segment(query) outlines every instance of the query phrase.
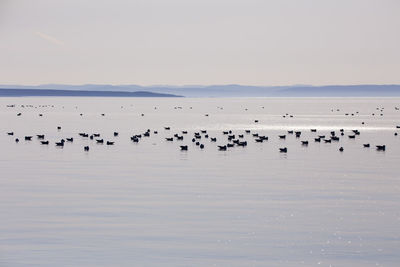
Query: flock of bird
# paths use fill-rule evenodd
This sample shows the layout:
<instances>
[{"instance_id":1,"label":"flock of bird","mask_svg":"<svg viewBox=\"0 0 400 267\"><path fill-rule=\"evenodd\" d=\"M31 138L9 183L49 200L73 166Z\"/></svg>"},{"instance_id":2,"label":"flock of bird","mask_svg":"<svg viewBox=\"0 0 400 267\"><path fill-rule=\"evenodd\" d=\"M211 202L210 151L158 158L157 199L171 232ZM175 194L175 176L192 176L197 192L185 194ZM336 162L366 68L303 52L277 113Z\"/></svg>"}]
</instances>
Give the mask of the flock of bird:
<instances>
[{"instance_id":1,"label":"flock of bird","mask_svg":"<svg viewBox=\"0 0 400 267\"><path fill-rule=\"evenodd\" d=\"M245 130L241 132L234 132L231 130L226 130L222 132L222 145L217 145L216 148L221 151L225 151L234 146L241 147L246 147L248 144L247 137L253 137L253 142L260 143L268 141L269 137L250 130ZM330 131L329 134L317 134L317 129L315 128L309 130L316 135L311 140L320 144L321 142L328 143L339 142L340 138L346 138L344 129ZM210 136L208 130L201 130L193 133L193 136L187 138L200 149L205 149L205 139L212 143L217 143L217 137ZM114 145L115 141L104 140L99 133L94 133L90 134L85 132L81 132L77 134L81 138L87 138L98 144L104 144L110 146ZM302 131L288 130L286 134L275 137L284 141L290 135L296 136L294 137L300 140L300 145L307 147L311 141L302 139ZM130 136L131 143L139 143L141 139L149 137L152 135L158 135L158 130L148 130L140 134ZM170 136L165 138L165 142L184 141L188 135L188 130L183 130ZM74 137L68 137L55 142L55 146L62 148L65 144L74 142ZM51 143L46 139L44 134L37 134L36 137L40 142L41 145L48 145ZM354 139L361 133L357 128L347 133L347 138ZM386 144L375 145L376 150L381 151L386 151ZM189 146L187 144L183 145L179 145L179 149L183 151L189 150ZM278 151L281 153L288 153L288 147L280 147ZM31 135L23 137L26 142L32 141L34 135ZM293 118L293 115L285 114L282 118ZM363 147L367 148L371 147L371 143L364 143ZM83 147L83 151L89 151L90 147L87 145ZM384 108L376 108L381 112L379 116L383 116L383 112ZM171 127L164 127L164 131L168 132L171 131ZM354 113L345 113L346 116L353 116L359 112ZM14 131L9 131L6 135L14 136ZM119 133L117 131L113 132L113 137L118 137ZM14 138L16 143L20 142L20 138ZM340 153L344 151L343 145L339 149ZM57 130L61 132L61 126L57 126ZM260 123L257 119L253 123ZM17 116L21 116L22 113L17 113ZM399 124L395 129L400 129ZM106 116L103 112L100 116ZM395 110L400 110L396 106ZM40 112L39 116L44 116ZM375 117L375 112L371 114ZM396 131L393 135L397 136ZM336 111L340 111L338 108ZM204 114L207 116L210 114ZM334 112L333 108L331 111Z\"/></svg>"},{"instance_id":2,"label":"flock of bird","mask_svg":"<svg viewBox=\"0 0 400 267\"><path fill-rule=\"evenodd\" d=\"M268 141L270 137L248 130L241 133L236 133L231 130L226 130L221 133L225 137L223 141L225 144L216 146L218 150L225 151L234 146L241 147L246 147L249 142L245 139L248 135L253 138L254 142L261 143ZM310 132L317 134L313 139L314 142L320 143L322 142L327 143L338 142L345 134L344 128L337 131L330 131L329 135L318 135L317 133L317 129L310 129ZM209 140L209 142L213 143L217 142L217 137L213 137L209 135L207 130L202 130L194 132L193 136L188 138L200 149L206 148L202 140ZM82 138L87 138L98 144L114 145L116 141L107 141L101 138L101 134L97 133L90 134L85 132L81 132L77 135ZM302 146L308 146L310 141L301 139L302 131L289 130L286 134L277 136L278 139L285 140L288 135L292 135L299 139ZM142 138L150 137L150 135L157 135L159 131L152 131L149 129L141 134L132 135L130 138L131 142L139 143ZM175 133L170 137L165 137L165 142L183 141L189 132L184 130L179 133ZM55 146L63 148L66 143L74 143L74 137L67 137L55 142ZM45 134L37 134L36 137L39 140L41 145L48 145L51 143L47 140L45 140ZM355 139L360 133L360 131L355 129L350 132L346 137L350 139ZM386 151L386 145L376 145L376 149L380 151ZM278 152L285 153L289 152L287 147L280 147ZM190 147L187 145L179 145L180 150L187 151ZM24 141L32 141L33 135L24 136ZM89 151L91 147L87 146L83 146L84 151ZM364 142L363 147L368 148L372 145ZM172 127L164 127L164 131L170 131ZM115 131L113 134L114 137L118 137L119 133ZM7 132L7 135L14 136L14 132ZM344 148L341 146L338 151L343 152ZM16 143L20 142L20 138L15 138ZM56 130L61 131L61 127L59 125ZM400 125L395 127L399 129Z\"/></svg>"}]
</instances>

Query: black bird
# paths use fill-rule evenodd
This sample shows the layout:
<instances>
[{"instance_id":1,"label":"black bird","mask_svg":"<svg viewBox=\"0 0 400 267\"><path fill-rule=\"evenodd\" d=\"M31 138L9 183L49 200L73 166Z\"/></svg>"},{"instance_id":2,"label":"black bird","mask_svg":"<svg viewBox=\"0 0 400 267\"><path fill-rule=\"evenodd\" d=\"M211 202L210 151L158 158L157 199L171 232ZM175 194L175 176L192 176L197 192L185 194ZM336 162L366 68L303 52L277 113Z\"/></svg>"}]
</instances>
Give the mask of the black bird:
<instances>
[{"instance_id":1,"label":"black bird","mask_svg":"<svg viewBox=\"0 0 400 267\"><path fill-rule=\"evenodd\" d=\"M55 142L56 146L63 147L64 146L64 142L65 142L63 138L60 142L56 142L56 144Z\"/></svg>"},{"instance_id":2,"label":"black bird","mask_svg":"<svg viewBox=\"0 0 400 267\"><path fill-rule=\"evenodd\" d=\"M285 139L286 137L286 135L279 135L280 140L281 139Z\"/></svg>"},{"instance_id":3,"label":"black bird","mask_svg":"<svg viewBox=\"0 0 400 267\"><path fill-rule=\"evenodd\" d=\"M103 144L104 142L104 140L102 139L96 139L96 142L100 144Z\"/></svg>"},{"instance_id":4,"label":"black bird","mask_svg":"<svg viewBox=\"0 0 400 267\"><path fill-rule=\"evenodd\" d=\"M94 133L93 136L96 137L100 137L100 134L98 133Z\"/></svg>"},{"instance_id":5,"label":"black bird","mask_svg":"<svg viewBox=\"0 0 400 267\"><path fill-rule=\"evenodd\" d=\"M187 134L189 132L185 131L182 131L182 134Z\"/></svg>"},{"instance_id":6,"label":"black bird","mask_svg":"<svg viewBox=\"0 0 400 267\"><path fill-rule=\"evenodd\" d=\"M331 139L324 139L324 142L327 143L331 143Z\"/></svg>"},{"instance_id":7,"label":"black bird","mask_svg":"<svg viewBox=\"0 0 400 267\"><path fill-rule=\"evenodd\" d=\"M180 146L181 150L183 150L187 151L188 150L188 146L186 145L182 146Z\"/></svg>"},{"instance_id":8,"label":"black bird","mask_svg":"<svg viewBox=\"0 0 400 267\"><path fill-rule=\"evenodd\" d=\"M311 132L316 132L318 130L316 129L311 129Z\"/></svg>"},{"instance_id":9,"label":"black bird","mask_svg":"<svg viewBox=\"0 0 400 267\"><path fill-rule=\"evenodd\" d=\"M363 144L363 147L367 148L371 147L370 146L369 142L368 144Z\"/></svg>"},{"instance_id":10,"label":"black bird","mask_svg":"<svg viewBox=\"0 0 400 267\"><path fill-rule=\"evenodd\" d=\"M61 130L61 126L59 126L58 125L57 130Z\"/></svg>"},{"instance_id":11,"label":"black bird","mask_svg":"<svg viewBox=\"0 0 400 267\"><path fill-rule=\"evenodd\" d=\"M245 131L248 135L251 131L249 130L245 130Z\"/></svg>"},{"instance_id":12,"label":"black bird","mask_svg":"<svg viewBox=\"0 0 400 267\"><path fill-rule=\"evenodd\" d=\"M71 142L73 142L73 138L66 138L66 141Z\"/></svg>"},{"instance_id":13,"label":"black bird","mask_svg":"<svg viewBox=\"0 0 400 267\"><path fill-rule=\"evenodd\" d=\"M321 138L315 138L315 140L314 138L315 142L320 142L321 140Z\"/></svg>"},{"instance_id":14,"label":"black bird","mask_svg":"<svg viewBox=\"0 0 400 267\"><path fill-rule=\"evenodd\" d=\"M242 141L244 142L240 142L236 145L244 147L247 146L247 141Z\"/></svg>"},{"instance_id":15,"label":"black bird","mask_svg":"<svg viewBox=\"0 0 400 267\"><path fill-rule=\"evenodd\" d=\"M228 150L227 149L227 146L226 145L224 146L218 146L219 150L224 151Z\"/></svg>"},{"instance_id":16,"label":"black bird","mask_svg":"<svg viewBox=\"0 0 400 267\"><path fill-rule=\"evenodd\" d=\"M48 145L49 143L49 141L41 141L41 144L44 145Z\"/></svg>"},{"instance_id":17,"label":"black bird","mask_svg":"<svg viewBox=\"0 0 400 267\"><path fill-rule=\"evenodd\" d=\"M89 146L84 146L84 151L89 151Z\"/></svg>"},{"instance_id":18,"label":"black bird","mask_svg":"<svg viewBox=\"0 0 400 267\"><path fill-rule=\"evenodd\" d=\"M165 138L167 142L168 141L173 141L173 138Z\"/></svg>"},{"instance_id":19,"label":"black bird","mask_svg":"<svg viewBox=\"0 0 400 267\"><path fill-rule=\"evenodd\" d=\"M344 150L343 146L342 148L341 146L339 149L340 152L343 152Z\"/></svg>"},{"instance_id":20,"label":"black bird","mask_svg":"<svg viewBox=\"0 0 400 267\"><path fill-rule=\"evenodd\" d=\"M378 151L385 151L386 150L386 146L384 145L377 145L376 148Z\"/></svg>"},{"instance_id":21,"label":"black bird","mask_svg":"<svg viewBox=\"0 0 400 267\"><path fill-rule=\"evenodd\" d=\"M231 144L229 143L225 146L230 147L234 147L234 144Z\"/></svg>"},{"instance_id":22,"label":"black bird","mask_svg":"<svg viewBox=\"0 0 400 267\"><path fill-rule=\"evenodd\" d=\"M283 147L285 148L279 148L280 152L283 153L287 153L287 147Z\"/></svg>"},{"instance_id":23,"label":"black bird","mask_svg":"<svg viewBox=\"0 0 400 267\"><path fill-rule=\"evenodd\" d=\"M33 136L25 136L25 140L27 141L31 141L32 137Z\"/></svg>"},{"instance_id":24,"label":"black bird","mask_svg":"<svg viewBox=\"0 0 400 267\"><path fill-rule=\"evenodd\" d=\"M14 135L14 132L8 132L7 135L12 136Z\"/></svg>"},{"instance_id":25,"label":"black bird","mask_svg":"<svg viewBox=\"0 0 400 267\"><path fill-rule=\"evenodd\" d=\"M36 135L38 139L44 139L45 135Z\"/></svg>"},{"instance_id":26,"label":"black bird","mask_svg":"<svg viewBox=\"0 0 400 267\"><path fill-rule=\"evenodd\" d=\"M118 132L114 132L114 136L118 136L120 134Z\"/></svg>"},{"instance_id":27,"label":"black bird","mask_svg":"<svg viewBox=\"0 0 400 267\"><path fill-rule=\"evenodd\" d=\"M21 116L22 114L23 113L18 113L17 116Z\"/></svg>"},{"instance_id":28,"label":"black bird","mask_svg":"<svg viewBox=\"0 0 400 267\"><path fill-rule=\"evenodd\" d=\"M307 146L308 146L308 143L310 142L306 141L301 141L302 145Z\"/></svg>"},{"instance_id":29,"label":"black bird","mask_svg":"<svg viewBox=\"0 0 400 267\"><path fill-rule=\"evenodd\" d=\"M110 141L108 141L107 140L106 145L114 145L114 142Z\"/></svg>"},{"instance_id":30,"label":"black bird","mask_svg":"<svg viewBox=\"0 0 400 267\"><path fill-rule=\"evenodd\" d=\"M217 140L217 138L210 138L211 142L216 142Z\"/></svg>"},{"instance_id":31,"label":"black bird","mask_svg":"<svg viewBox=\"0 0 400 267\"><path fill-rule=\"evenodd\" d=\"M165 130L170 130L170 127L164 127Z\"/></svg>"},{"instance_id":32,"label":"black bird","mask_svg":"<svg viewBox=\"0 0 400 267\"><path fill-rule=\"evenodd\" d=\"M19 141L18 137L17 139L16 137L15 142L18 143Z\"/></svg>"},{"instance_id":33,"label":"black bird","mask_svg":"<svg viewBox=\"0 0 400 267\"><path fill-rule=\"evenodd\" d=\"M295 132L292 130L288 130L288 132L287 130L288 134L293 134Z\"/></svg>"},{"instance_id":34,"label":"black bird","mask_svg":"<svg viewBox=\"0 0 400 267\"><path fill-rule=\"evenodd\" d=\"M204 144L200 144L200 149L204 149Z\"/></svg>"},{"instance_id":35,"label":"black bird","mask_svg":"<svg viewBox=\"0 0 400 267\"><path fill-rule=\"evenodd\" d=\"M349 135L348 137L351 139L355 139L355 135Z\"/></svg>"}]
</instances>

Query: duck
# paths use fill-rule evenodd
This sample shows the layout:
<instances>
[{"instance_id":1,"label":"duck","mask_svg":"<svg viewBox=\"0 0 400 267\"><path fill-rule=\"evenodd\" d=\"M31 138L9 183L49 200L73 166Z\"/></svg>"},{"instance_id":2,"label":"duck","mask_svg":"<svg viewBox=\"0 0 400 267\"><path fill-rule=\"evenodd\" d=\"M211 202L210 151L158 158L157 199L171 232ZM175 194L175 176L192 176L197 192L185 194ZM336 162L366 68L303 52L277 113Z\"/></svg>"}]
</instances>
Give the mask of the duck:
<instances>
[{"instance_id":1,"label":"duck","mask_svg":"<svg viewBox=\"0 0 400 267\"><path fill-rule=\"evenodd\" d=\"M279 151L282 153L287 153L288 150L287 147L283 147L285 148L279 148Z\"/></svg>"},{"instance_id":2,"label":"duck","mask_svg":"<svg viewBox=\"0 0 400 267\"><path fill-rule=\"evenodd\" d=\"M65 142L65 140L63 139L59 142L54 143L57 145L55 146L63 147Z\"/></svg>"},{"instance_id":3,"label":"duck","mask_svg":"<svg viewBox=\"0 0 400 267\"><path fill-rule=\"evenodd\" d=\"M188 150L188 146L186 145L182 145L181 144L180 149L183 150L187 151Z\"/></svg>"},{"instance_id":4,"label":"duck","mask_svg":"<svg viewBox=\"0 0 400 267\"><path fill-rule=\"evenodd\" d=\"M225 145L223 146L218 146L219 150L224 151L228 150L227 149L227 146Z\"/></svg>"},{"instance_id":5,"label":"duck","mask_svg":"<svg viewBox=\"0 0 400 267\"><path fill-rule=\"evenodd\" d=\"M109 141L108 142L107 140L106 145L114 145L115 142Z\"/></svg>"},{"instance_id":6,"label":"duck","mask_svg":"<svg viewBox=\"0 0 400 267\"><path fill-rule=\"evenodd\" d=\"M200 146L200 149L204 149L204 144L200 144L199 148Z\"/></svg>"},{"instance_id":7,"label":"duck","mask_svg":"<svg viewBox=\"0 0 400 267\"><path fill-rule=\"evenodd\" d=\"M118 132L114 132L113 134L115 137L119 135L119 133Z\"/></svg>"},{"instance_id":8,"label":"duck","mask_svg":"<svg viewBox=\"0 0 400 267\"><path fill-rule=\"evenodd\" d=\"M368 142L367 144L363 144L363 147L368 148L370 147L370 144Z\"/></svg>"},{"instance_id":9,"label":"duck","mask_svg":"<svg viewBox=\"0 0 400 267\"><path fill-rule=\"evenodd\" d=\"M25 136L24 140L25 139L27 141L31 141L32 137L33 136Z\"/></svg>"},{"instance_id":10,"label":"duck","mask_svg":"<svg viewBox=\"0 0 400 267\"><path fill-rule=\"evenodd\" d=\"M279 135L279 139L285 139L286 137L286 135Z\"/></svg>"},{"instance_id":11,"label":"duck","mask_svg":"<svg viewBox=\"0 0 400 267\"><path fill-rule=\"evenodd\" d=\"M73 138L66 138L66 141L71 142L73 142Z\"/></svg>"},{"instance_id":12,"label":"duck","mask_svg":"<svg viewBox=\"0 0 400 267\"><path fill-rule=\"evenodd\" d=\"M43 134L39 135L36 135L39 140L42 139L46 138L45 137L45 135Z\"/></svg>"},{"instance_id":13,"label":"duck","mask_svg":"<svg viewBox=\"0 0 400 267\"><path fill-rule=\"evenodd\" d=\"M309 142L307 141L301 141L302 145L307 146L308 146Z\"/></svg>"},{"instance_id":14,"label":"duck","mask_svg":"<svg viewBox=\"0 0 400 267\"><path fill-rule=\"evenodd\" d=\"M344 150L343 146L342 148L341 146L339 149L340 152L343 152Z\"/></svg>"},{"instance_id":15,"label":"duck","mask_svg":"<svg viewBox=\"0 0 400 267\"><path fill-rule=\"evenodd\" d=\"M314 138L315 142L321 142L321 138Z\"/></svg>"},{"instance_id":16,"label":"duck","mask_svg":"<svg viewBox=\"0 0 400 267\"><path fill-rule=\"evenodd\" d=\"M18 137L17 139L16 137L15 142L18 143L19 141Z\"/></svg>"},{"instance_id":17,"label":"duck","mask_svg":"<svg viewBox=\"0 0 400 267\"><path fill-rule=\"evenodd\" d=\"M211 142L216 142L217 140L217 138L211 138L213 137L210 138Z\"/></svg>"},{"instance_id":18,"label":"duck","mask_svg":"<svg viewBox=\"0 0 400 267\"><path fill-rule=\"evenodd\" d=\"M384 145L376 145L376 149L379 151L385 151L386 150L386 146Z\"/></svg>"},{"instance_id":19,"label":"duck","mask_svg":"<svg viewBox=\"0 0 400 267\"><path fill-rule=\"evenodd\" d=\"M165 138L167 142L168 141L173 141L173 138Z\"/></svg>"},{"instance_id":20,"label":"duck","mask_svg":"<svg viewBox=\"0 0 400 267\"><path fill-rule=\"evenodd\" d=\"M44 145L48 145L49 143L49 141L41 141L41 144Z\"/></svg>"},{"instance_id":21,"label":"duck","mask_svg":"<svg viewBox=\"0 0 400 267\"><path fill-rule=\"evenodd\" d=\"M104 139L96 139L96 142L100 144L103 144L104 143Z\"/></svg>"},{"instance_id":22,"label":"duck","mask_svg":"<svg viewBox=\"0 0 400 267\"><path fill-rule=\"evenodd\" d=\"M14 132L8 132L7 135L12 136L14 135Z\"/></svg>"},{"instance_id":23,"label":"duck","mask_svg":"<svg viewBox=\"0 0 400 267\"><path fill-rule=\"evenodd\" d=\"M84 146L84 151L89 151L89 146Z\"/></svg>"}]
</instances>

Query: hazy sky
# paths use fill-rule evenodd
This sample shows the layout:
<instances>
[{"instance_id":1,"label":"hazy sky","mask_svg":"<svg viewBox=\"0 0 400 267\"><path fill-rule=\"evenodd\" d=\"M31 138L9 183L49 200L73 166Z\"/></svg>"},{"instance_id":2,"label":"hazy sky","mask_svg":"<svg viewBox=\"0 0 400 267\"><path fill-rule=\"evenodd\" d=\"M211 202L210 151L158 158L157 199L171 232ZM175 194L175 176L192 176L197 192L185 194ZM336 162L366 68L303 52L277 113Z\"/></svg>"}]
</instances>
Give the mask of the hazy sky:
<instances>
[{"instance_id":1,"label":"hazy sky","mask_svg":"<svg viewBox=\"0 0 400 267\"><path fill-rule=\"evenodd\" d=\"M400 0L107 0L0 0L0 84L28 84L57 83L79 84L87 83L136 84L144 85L161 84L223 84L232 83L254 85L327 84L400 83Z\"/></svg>"}]
</instances>

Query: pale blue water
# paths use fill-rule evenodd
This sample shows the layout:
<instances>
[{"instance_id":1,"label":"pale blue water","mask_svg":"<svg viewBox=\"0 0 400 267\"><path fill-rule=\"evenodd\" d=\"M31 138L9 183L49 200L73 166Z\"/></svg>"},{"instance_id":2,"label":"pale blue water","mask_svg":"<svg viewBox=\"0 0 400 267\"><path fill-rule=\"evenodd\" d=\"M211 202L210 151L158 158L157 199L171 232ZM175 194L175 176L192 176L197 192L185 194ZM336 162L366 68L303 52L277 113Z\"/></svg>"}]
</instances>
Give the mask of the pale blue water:
<instances>
[{"instance_id":1,"label":"pale blue water","mask_svg":"<svg viewBox=\"0 0 400 267\"><path fill-rule=\"evenodd\" d=\"M394 136L396 125L400 125L400 98L364 98L242 99L189 99L59 98L0 98L0 266L400 266L400 136ZM237 135L247 129L270 137L268 142L256 143L251 135L244 135L249 145L218 152L217 146L228 143L221 131L232 129ZM337 143L314 143L314 137L344 127L346 135ZM193 131L208 130L210 137L217 137L217 143L201 138L206 148L202 151L191 142ZM115 140L115 146L99 145L88 139L77 136L79 132L101 133L105 140ZM148 128L160 132L135 144L128 137L145 132ZM43 147L35 137L31 142L22 140L24 136L44 133L51 144ZM182 130L190 131L183 141L166 142L164 138ZM277 138L290 129L303 131L301 138L288 135L285 141ZM67 137L74 137L74 143L66 143L63 149L55 147L54 142ZM354 141L347 137L352 129L359 129L361 133ZM387 144L386 152L375 151L374 145ZM288 154L279 153L278 148L288 146ZM300 140L310 140L309 147L302 147ZM178 150L183 143L189 146L188 152ZM90 152L83 152L83 145L90 145ZM293 114L294 118L282 118L285 113ZM371 143L371 148L363 148L362 143ZM15 104L16 108L7 108L6 104ZM164 130L163 126L171 126L171 131ZM17 136L21 140L18 144L13 141ZM337 151L340 146L344 147L344 153ZM384 107L383 116L377 108ZM318 129L317 133L310 132L310 128ZM120 132L118 137L113 136L114 131ZM15 136L6 135L14 130ZM46 108L39 105L55 105ZM344 116L347 112L356 116Z\"/></svg>"}]
</instances>

